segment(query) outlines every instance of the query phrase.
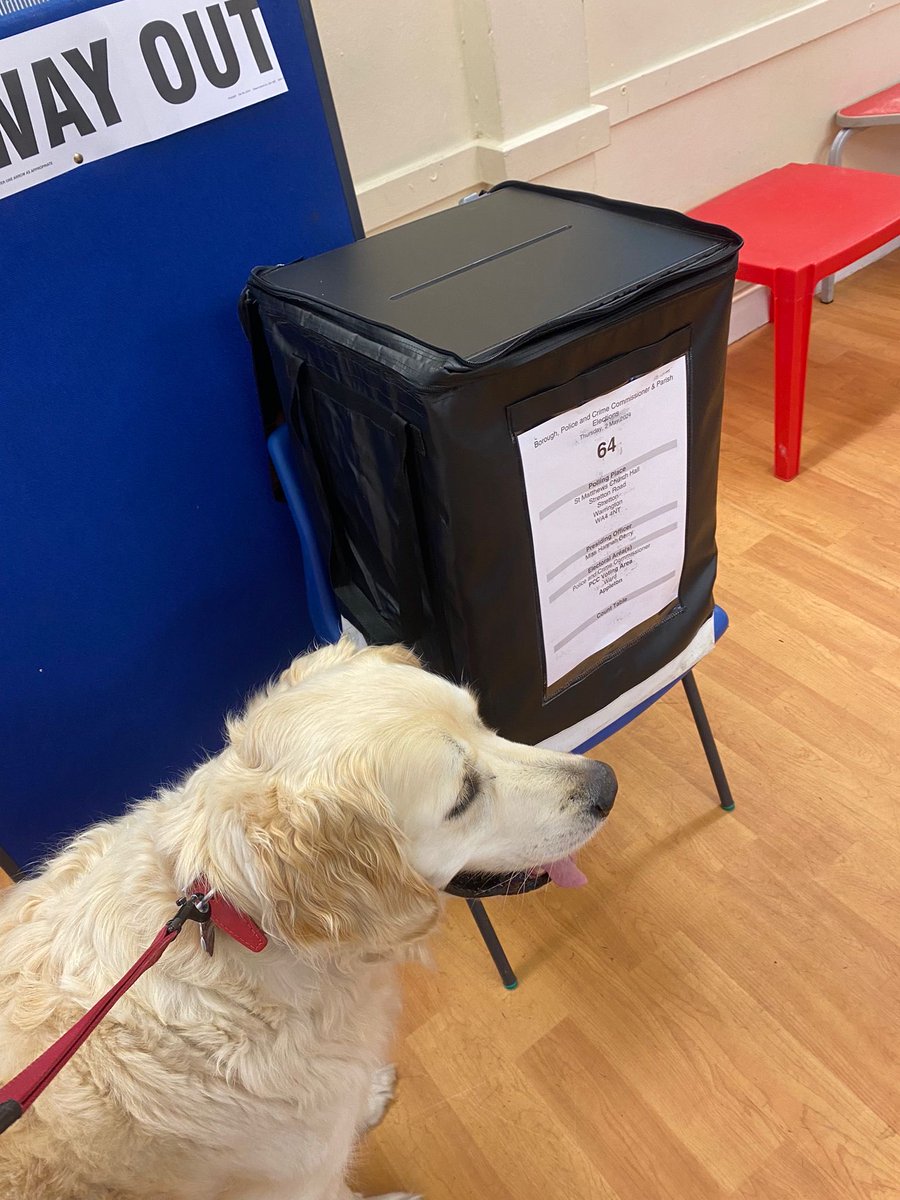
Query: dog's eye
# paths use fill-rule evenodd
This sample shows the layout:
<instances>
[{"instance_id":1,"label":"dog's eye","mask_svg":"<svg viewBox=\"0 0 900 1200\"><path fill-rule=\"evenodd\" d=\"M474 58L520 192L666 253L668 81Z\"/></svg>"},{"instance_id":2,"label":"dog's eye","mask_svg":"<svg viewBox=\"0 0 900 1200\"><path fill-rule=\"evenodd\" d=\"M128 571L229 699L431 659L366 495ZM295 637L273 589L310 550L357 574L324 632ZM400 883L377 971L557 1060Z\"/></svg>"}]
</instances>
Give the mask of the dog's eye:
<instances>
[{"instance_id":1,"label":"dog's eye","mask_svg":"<svg viewBox=\"0 0 900 1200\"><path fill-rule=\"evenodd\" d=\"M455 805L447 814L446 819L451 820L459 817L468 810L478 797L480 784L477 774L471 770L467 770Z\"/></svg>"}]
</instances>

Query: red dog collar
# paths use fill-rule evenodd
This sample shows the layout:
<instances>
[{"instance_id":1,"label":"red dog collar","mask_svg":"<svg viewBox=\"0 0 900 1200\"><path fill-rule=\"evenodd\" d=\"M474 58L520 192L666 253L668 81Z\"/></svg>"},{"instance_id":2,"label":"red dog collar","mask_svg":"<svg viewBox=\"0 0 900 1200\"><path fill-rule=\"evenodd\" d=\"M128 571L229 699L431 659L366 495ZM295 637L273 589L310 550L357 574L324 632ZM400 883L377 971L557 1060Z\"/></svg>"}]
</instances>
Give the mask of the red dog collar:
<instances>
[{"instance_id":1,"label":"red dog collar","mask_svg":"<svg viewBox=\"0 0 900 1200\"><path fill-rule=\"evenodd\" d=\"M268 943L267 936L252 918L241 912L228 901L210 889L209 884L205 877L199 875L188 888L188 896L201 899L208 904L208 917L214 926L254 953L258 953L265 949Z\"/></svg>"}]
</instances>

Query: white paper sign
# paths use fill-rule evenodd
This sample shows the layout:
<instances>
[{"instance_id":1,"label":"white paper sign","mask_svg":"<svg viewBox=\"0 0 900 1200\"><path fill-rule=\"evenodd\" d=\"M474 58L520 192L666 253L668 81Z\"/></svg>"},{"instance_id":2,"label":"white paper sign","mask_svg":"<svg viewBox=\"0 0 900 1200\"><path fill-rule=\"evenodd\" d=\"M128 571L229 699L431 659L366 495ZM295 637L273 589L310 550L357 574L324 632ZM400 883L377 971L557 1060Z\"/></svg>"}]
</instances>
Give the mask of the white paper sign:
<instances>
[{"instance_id":1,"label":"white paper sign","mask_svg":"<svg viewBox=\"0 0 900 1200\"><path fill-rule=\"evenodd\" d=\"M687 462L687 359L683 355L652 372L518 436L532 531L548 687L565 677L585 661L677 598L684 557Z\"/></svg>"},{"instance_id":2,"label":"white paper sign","mask_svg":"<svg viewBox=\"0 0 900 1200\"><path fill-rule=\"evenodd\" d=\"M0 40L0 199L114 153L164 137L260 102L287 89L257 0L222 0L207 4L192 4L190 0L124 0Z\"/></svg>"}]
</instances>

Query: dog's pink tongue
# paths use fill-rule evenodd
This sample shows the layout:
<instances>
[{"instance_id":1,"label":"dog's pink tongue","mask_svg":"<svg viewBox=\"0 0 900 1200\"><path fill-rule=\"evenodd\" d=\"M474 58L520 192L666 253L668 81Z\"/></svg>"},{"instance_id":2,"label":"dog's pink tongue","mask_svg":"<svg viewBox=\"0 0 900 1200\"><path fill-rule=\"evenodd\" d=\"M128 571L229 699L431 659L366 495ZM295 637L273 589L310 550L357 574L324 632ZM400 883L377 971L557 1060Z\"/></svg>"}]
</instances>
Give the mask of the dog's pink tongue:
<instances>
[{"instance_id":1,"label":"dog's pink tongue","mask_svg":"<svg viewBox=\"0 0 900 1200\"><path fill-rule=\"evenodd\" d=\"M567 888L581 887L587 883L587 878L571 857L568 857L546 865L542 868L550 877L553 883L560 887Z\"/></svg>"}]
</instances>

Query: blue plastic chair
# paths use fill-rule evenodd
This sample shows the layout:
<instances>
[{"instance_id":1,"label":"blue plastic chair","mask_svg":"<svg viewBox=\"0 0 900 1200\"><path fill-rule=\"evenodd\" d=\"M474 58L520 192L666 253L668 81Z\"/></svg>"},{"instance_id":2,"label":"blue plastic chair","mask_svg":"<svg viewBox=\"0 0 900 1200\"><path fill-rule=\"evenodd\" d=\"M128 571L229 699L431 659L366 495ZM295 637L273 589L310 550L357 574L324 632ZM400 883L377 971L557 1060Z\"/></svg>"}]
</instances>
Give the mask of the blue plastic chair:
<instances>
[{"instance_id":1,"label":"blue plastic chair","mask_svg":"<svg viewBox=\"0 0 900 1200\"><path fill-rule=\"evenodd\" d=\"M280 425L268 438L269 454L299 537L308 608L317 643L328 644L339 639L344 631L317 533L311 501L304 487L299 460L292 443L291 431L287 425ZM680 682L684 688L716 788L721 808L731 812L735 807L732 795L692 670L689 669L618 717L600 731L572 749L573 753L585 753L627 725ZM510 991L518 986L518 981L481 900L467 899L467 903L505 987ZM714 638L717 642L728 627L727 613L716 605L713 616Z\"/></svg>"}]
</instances>

